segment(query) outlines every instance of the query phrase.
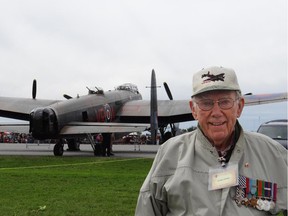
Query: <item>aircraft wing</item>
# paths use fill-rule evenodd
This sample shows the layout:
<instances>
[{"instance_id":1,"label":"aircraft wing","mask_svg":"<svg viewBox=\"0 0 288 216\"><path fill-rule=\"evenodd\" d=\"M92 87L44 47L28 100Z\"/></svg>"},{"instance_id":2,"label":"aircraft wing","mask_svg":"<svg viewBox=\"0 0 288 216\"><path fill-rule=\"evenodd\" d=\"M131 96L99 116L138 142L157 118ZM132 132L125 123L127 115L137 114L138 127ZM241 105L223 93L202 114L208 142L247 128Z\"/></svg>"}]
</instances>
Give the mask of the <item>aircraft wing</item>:
<instances>
[{"instance_id":1,"label":"aircraft wing","mask_svg":"<svg viewBox=\"0 0 288 216\"><path fill-rule=\"evenodd\" d=\"M60 132L60 135L64 136L75 135L79 135L83 134L84 135L88 134L105 133L113 133L130 132L143 131L149 127L151 125L147 124L136 124L120 123L100 122L72 122L62 128Z\"/></svg>"},{"instance_id":2,"label":"aircraft wing","mask_svg":"<svg viewBox=\"0 0 288 216\"><path fill-rule=\"evenodd\" d=\"M158 100L158 125L194 120L193 116L192 116L189 104L189 100ZM124 104L122 108L118 114L121 122L125 122L132 123L132 122L139 123L150 123L150 101L146 100L138 100L136 101L130 101Z\"/></svg>"},{"instance_id":3,"label":"aircraft wing","mask_svg":"<svg viewBox=\"0 0 288 216\"><path fill-rule=\"evenodd\" d=\"M158 125L180 122L189 121L194 120L193 116L192 116L189 104L189 100L158 100ZM140 100L138 101L130 101L124 104L122 108L118 114L121 122L150 123L150 101L146 100ZM262 104L274 103L283 101L287 101L287 92L283 93L262 94L252 95L244 95L245 101L245 106L259 105Z\"/></svg>"},{"instance_id":4,"label":"aircraft wing","mask_svg":"<svg viewBox=\"0 0 288 216\"><path fill-rule=\"evenodd\" d=\"M10 118L22 120L29 120L29 116L31 111L35 108L48 106L57 102L59 101L55 100L46 100L38 99L20 98L4 97L0 97L0 116Z\"/></svg>"},{"instance_id":5,"label":"aircraft wing","mask_svg":"<svg viewBox=\"0 0 288 216\"><path fill-rule=\"evenodd\" d=\"M244 95L245 101L245 105L247 106L254 105L265 104L278 102L287 101L287 92L283 93L279 93L267 94L247 95Z\"/></svg>"},{"instance_id":6,"label":"aircraft wing","mask_svg":"<svg viewBox=\"0 0 288 216\"><path fill-rule=\"evenodd\" d=\"M32 110L37 107L44 107L59 102L58 100L44 100L36 99L20 98L0 97L0 116L5 117L22 120L29 120L29 115ZM159 125L164 124L188 121L195 120L192 116L191 111L189 105L189 100L158 100L158 121ZM120 122L127 123L150 123L150 100L137 100L135 101L130 101L124 104L121 109L117 114L117 117L119 117ZM287 101L287 92L283 93L264 94L256 95L244 95L245 99L245 106L254 105L272 103L276 102Z\"/></svg>"},{"instance_id":7,"label":"aircraft wing","mask_svg":"<svg viewBox=\"0 0 288 216\"><path fill-rule=\"evenodd\" d=\"M103 133L111 133L132 132L143 131L149 127L151 126L148 124L139 124L123 123L119 123L97 122L72 122L62 128L59 134L63 136L76 135L80 135ZM15 123L11 123L7 124L0 124L0 131L6 131L20 133L29 133L29 124Z\"/></svg>"}]
</instances>

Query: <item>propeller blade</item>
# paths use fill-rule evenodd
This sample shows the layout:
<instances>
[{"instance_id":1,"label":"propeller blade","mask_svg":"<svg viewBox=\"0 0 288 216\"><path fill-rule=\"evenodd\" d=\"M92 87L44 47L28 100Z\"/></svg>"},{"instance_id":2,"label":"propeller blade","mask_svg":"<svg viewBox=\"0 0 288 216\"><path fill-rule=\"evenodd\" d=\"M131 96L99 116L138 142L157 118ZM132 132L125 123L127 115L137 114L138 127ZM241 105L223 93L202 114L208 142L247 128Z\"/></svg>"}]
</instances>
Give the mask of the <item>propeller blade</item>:
<instances>
[{"instance_id":1,"label":"propeller blade","mask_svg":"<svg viewBox=\"0 0 288 216\"><path fill-rule=\"evenodd\" d=\"M36 79L33 80L32 89L32 98L35 99L36 99L37 89L37 83Z\"/></svg>"},{"instance_id":2,"label":"propeller blade","mask_svg":"<svg viewBox=\"0 0 288 216\"><path fill-rule=\"evenodd\" d=\"M173 100L173 97L169 88L168 84L165 82L163 84L167 94L170 100Z\"/></svg>"},{"instance_id":3,"label":"propeller blade","mask_svg":"<svg viewBox=\"0 0 288 216\"><path fill-rule=\"evenodd\" d=\"M179 124L170 123L171 131L172 135L175 136L177 131L178 129L179 131ZM173 96L172 95L169 87L167 83L165 81L163 84L167 94L170 100L173 100Z\"/></svg>"},{"instance_id":4,"label":"propeller blade","mask_svg":"<svg viewBox=\"0 0 288 216\"><path fill-rule=\"evenodd\" d=\"M151 136L151 140L152 144L156 144L156 138L158 131L158 116L157 95L157 90L155 72L153 68L151 76L151 91L150 112Z\"/></svg>"},{"instance_id":5,"label":"propeller blade","mask_svg":"<svg viewBox=\"0 0 288 216\"><path fill-rule=\"evenodd\" d=\"M66 94L63 94L63 97L69 100L70 99L72 99L72 97Z\"/></svg>"}]
</instances>

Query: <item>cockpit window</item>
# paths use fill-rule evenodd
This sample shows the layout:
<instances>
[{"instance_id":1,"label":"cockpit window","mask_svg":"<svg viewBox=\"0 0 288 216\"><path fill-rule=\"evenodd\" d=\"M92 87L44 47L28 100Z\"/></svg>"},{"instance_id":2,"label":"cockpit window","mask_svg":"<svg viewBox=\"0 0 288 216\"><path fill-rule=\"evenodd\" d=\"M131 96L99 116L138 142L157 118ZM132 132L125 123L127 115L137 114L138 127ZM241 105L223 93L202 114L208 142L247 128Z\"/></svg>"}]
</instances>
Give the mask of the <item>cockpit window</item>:
<instances>
[{"instance_id":1,"label":"cockpit window","mask_svg":"<svg viewBox=\"0 0 288 216\"><path fill-rule=\"evenodd\" d=\"M116 87L116 90L123 90L130 91L136 94L139 94L138 89L136 85L129 83L125 83L127 84L123 84Z\"/></svg>"}]
</instances>

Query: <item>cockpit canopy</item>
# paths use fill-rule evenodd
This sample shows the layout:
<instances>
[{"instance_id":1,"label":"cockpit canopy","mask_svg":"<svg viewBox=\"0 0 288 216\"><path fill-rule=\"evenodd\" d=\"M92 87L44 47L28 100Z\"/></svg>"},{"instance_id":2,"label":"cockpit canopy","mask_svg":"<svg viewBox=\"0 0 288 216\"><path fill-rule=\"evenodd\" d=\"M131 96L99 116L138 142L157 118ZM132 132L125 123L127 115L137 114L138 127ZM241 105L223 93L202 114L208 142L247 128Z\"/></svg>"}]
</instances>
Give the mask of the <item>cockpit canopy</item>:
<instances>
[{"instance_id":1,"label":"cockpit canopy","mask_svg":"<svg viewBox=\"0 0 288 216\"><path fill-rule=\"evenodd\" d=\"M139 94L138 87L134 84L130 83L126 83L121 85L120 85L116 87L116 90L123 90L130 91L136 94Z\"/></svg>"}]
</instances>

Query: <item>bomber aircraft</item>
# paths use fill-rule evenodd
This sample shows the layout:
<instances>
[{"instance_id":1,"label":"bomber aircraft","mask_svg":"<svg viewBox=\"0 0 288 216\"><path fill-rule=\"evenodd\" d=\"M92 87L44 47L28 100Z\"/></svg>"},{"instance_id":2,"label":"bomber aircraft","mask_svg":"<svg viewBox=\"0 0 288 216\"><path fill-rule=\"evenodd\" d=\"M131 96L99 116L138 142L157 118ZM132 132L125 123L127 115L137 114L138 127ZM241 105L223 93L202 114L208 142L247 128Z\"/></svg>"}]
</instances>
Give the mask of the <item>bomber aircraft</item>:
<instances>
[{"instance_id":1,"label":"bomber aircraft","mask_svg":"<svg viewBox=\"0 0 288 216\"><path fill-rule=\"evenodd\" d=\"M37 85L34 79L32 89L32 98L0 97L0 116L15 119L27 121L27 124L23 125L32 135L36 139L55 139L57 140L53 150L55 156L62 156L64 151L64 139L67 139L68 149L73 150L79 150L79 143L75 142L74 138L82 136L87 136L96 155L95 143L93 139L93 135L101 133L111 137L111 133L142 131L149 127L153 144L155 141L158 129L163 137L168 124L171 128L172 135L175 135L177 128L174 123L176 123L194 120L189 105L189 100L174 100L167 84L163 84L170 100L157 100L157 90L155 73L152 69L151 82L151 96L150 100L143 100L136 85L129 83L117 86L114 90L104 91L95 87L95 90L88 88L88 95L80 96L73 98L68 95L63 95L67 100L45 100L36 98ZM287 92L283 93L256 95L248 94L244 96L246 105L251 105L278 102L287 100ZM13 125L1 124L0 129Z\"/></svg>"}]
</instances>

